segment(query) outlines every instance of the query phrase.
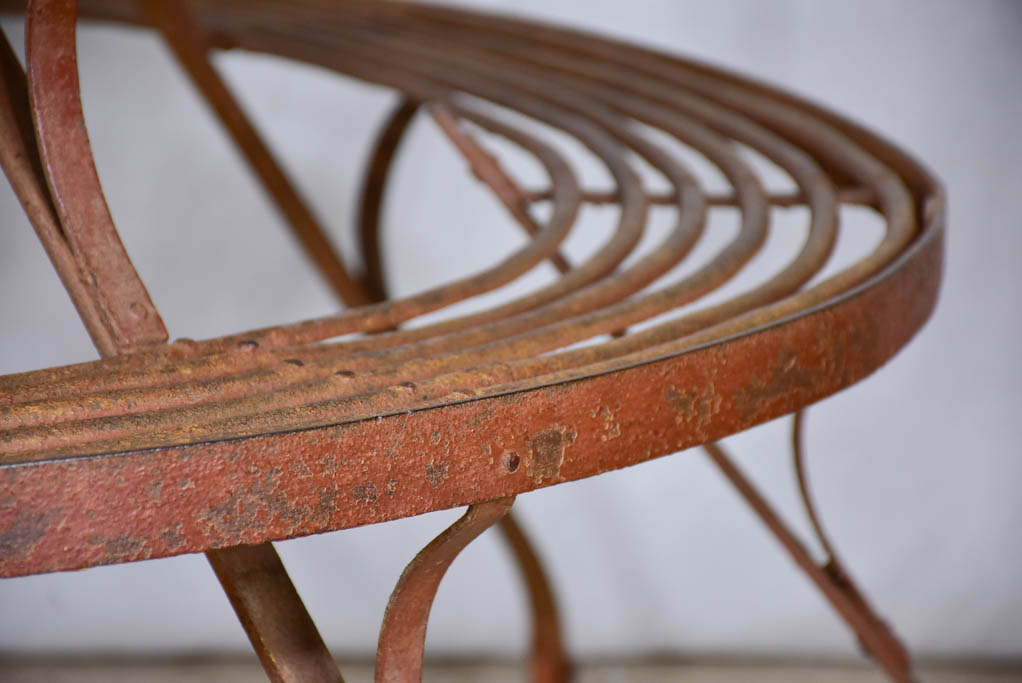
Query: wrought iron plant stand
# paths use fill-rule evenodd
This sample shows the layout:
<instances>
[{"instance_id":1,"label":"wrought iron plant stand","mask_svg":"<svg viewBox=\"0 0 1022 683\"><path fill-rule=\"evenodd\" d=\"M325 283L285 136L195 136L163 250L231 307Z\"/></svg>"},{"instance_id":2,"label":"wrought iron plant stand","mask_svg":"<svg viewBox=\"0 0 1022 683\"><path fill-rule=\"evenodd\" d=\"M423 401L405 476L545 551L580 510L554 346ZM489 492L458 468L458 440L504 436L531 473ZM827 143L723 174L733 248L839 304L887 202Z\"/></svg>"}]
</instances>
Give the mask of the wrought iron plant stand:
<instances>
[{"instance_id":1,"label":"wrought iron plant stand","mask_svg":"<svg viewBox=\"0 0 1022 683\"><path fill-rule=\"evenodd\" d=\"M339 681L338 671L270 542L467 505L466 514L424 548L406 568L386 607L377 655L377 681L419 681L428 613L442 575L464 546L494 524L510 543L529 590L532 612L531 679L552 683L570 678L555 605L542 565L510 511L515 495L700 446L857 635L864 649L894 681L912 681L908 654L855 587L823 535L807 491L797 412L875 371L915 334L934 307L941 272L944 199L938 181L905 153L843 118L784 92L705 65L573 30L438 6L363 0L81 0L34 0L3 5L27 11L25 71L5 40L0 48L0 162L103 359L0 377L0 575L9 577L205 551L272 681ZM154 28L163 36L287 220L310 261L347 307L335 315L199 341L172 341L117 235L93 163L80 103L75 38L78 15ZM236 48L271 53L394 89L402 97L380 131L365 178L358 222L363 270L353 276L210 62L211 51ZM389 170L408 125L420 113L432 119L530 238L524 246L478 272L412 296L388 299L380 252L380 218ZM828 559L821 567L714 441L730 434L794 412L794 463L805 504ZM806 206L808 235L797 254L760 285L711 303L698 303L738 274L764 244L774 206ZM839 229L839 206L868 206L884 222L884 235L870 254L826 277L816 277L830 257ZM561 273L555 282L477 312L410 327L405 322L507 284L547 260ZM558 249L587 202L618 206L615 230L588 258L573 264ZM741 223L734 238L691 273L664 279L702 237L708 214L736 211ZM598 158L615 184L609 192L584 189L549 129L571 136ZM502 138L536 159L550 178L548 188L525 188L487 147L488 135ZM712 161L732 188L712 194L649 129L655 129ZM769 193L738 148L752 148L791 175L797 190ZM674 225L655 248L628 262L655 204L672 208ZM640 158L671 183L667 192L651 192L635 169Z\"/></svg>"}]
</instances>

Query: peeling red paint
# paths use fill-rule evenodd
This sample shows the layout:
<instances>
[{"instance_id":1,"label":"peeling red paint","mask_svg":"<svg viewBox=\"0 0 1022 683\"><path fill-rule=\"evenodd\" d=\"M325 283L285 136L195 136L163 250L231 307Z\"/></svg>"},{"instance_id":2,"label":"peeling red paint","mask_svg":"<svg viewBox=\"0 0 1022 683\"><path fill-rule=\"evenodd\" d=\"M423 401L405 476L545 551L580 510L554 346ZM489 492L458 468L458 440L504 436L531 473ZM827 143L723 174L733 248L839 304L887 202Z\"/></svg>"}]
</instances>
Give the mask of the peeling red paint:
<instances>
[{"instance_id":1,"label":"peeling red paint","mask_svg":"<svg viewBox=\"0 0 1022 683\"><path fill-rule=\"evenodd\" d=\"M939 240L932 240L919 255L891 277L843 302L843 325L828 325L822 336L811 314L760 333L625 370L550 387L538 392L523 392L364 421L354 429L326 428L124 454L5 465L0 497L17 503L0 507L0 529L29 529L13 535L33 542L18 542L0 564L2 575L73 569L116 561L135 560L345 528L517 494L540 486L589 476L690 447L789 412L840 389L874 370L901 346L927 316L933 300L920 297L908 311L888 293L906 285L921 293L935 290L925 283L940 252ZM408 441L442 445L448 424L468 424L485 414L485 427L444 446L445 462L453 463L442 486L432 487L419 458L386 458L399 432ZM797 348L794 367L814 383L795 387L785 395L772 395L758 411L748 411L748 389L763 380L759 367L783 369L781 350ZM846 354L837 370L830 350L852 335L861 316L893 319L867 354ZM601 442L605 421L601 413L592 418L591 398L613 395L622 381L628 381L633 395L614 416L622 431L619 439ZM145 541L124 556L82 542L100 529L113 539L125 535ZM377 488L376 502L367 506L368 494L322 505L323 487L352 491L368 482ZM509 452L530 454L526 465L512 472L482 449L492 443ZM305 463L314 477L281 477L295 463ZM698 435L680 415L706 416ZM572 432L576 434L558 469L554 464ZM665 396L671 387L686 398L672 405ZM156 482L164 482L158 501L149 494ZM536 448L548 459L535 469ZM360 453L360 459L343 464L347 453ZM718 408L699 410L700 400ZM619 446L641 442L642 448Z\"/></svg>"}]
</instances>

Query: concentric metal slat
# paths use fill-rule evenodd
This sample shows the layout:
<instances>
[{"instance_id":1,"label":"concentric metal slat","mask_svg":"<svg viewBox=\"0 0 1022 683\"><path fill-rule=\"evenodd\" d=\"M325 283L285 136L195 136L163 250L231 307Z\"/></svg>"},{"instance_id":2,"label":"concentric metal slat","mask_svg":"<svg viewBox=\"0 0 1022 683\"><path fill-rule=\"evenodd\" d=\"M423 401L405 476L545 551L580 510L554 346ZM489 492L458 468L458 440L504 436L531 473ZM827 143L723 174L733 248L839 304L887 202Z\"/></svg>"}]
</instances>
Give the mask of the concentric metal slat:
<instances>
[{"instance_id":1,"label":"concentric metal slat","mask_svg":"<svg viewBox=\"0 0 1022 683\"><path fill-rule=\"evenodd\" d=\"M925 321L935 301L941 266L943 194L935 179L905 154L859 127L797 98L708 67L595 36L502 17L396 2L301 0L293 2L82 2L83 14L140 24L157 23L274 198L316 266L345 302L363 304L334 315L206 340L165 343L167 333L119 241L104 202L84 131L73 52L75 2L40 0L29 9L27 85L9 45L3 44L0 108L0 160L104 359L0 378L0 468L2 476L0 575L11 576L206 550L273 680L336 679L334 666L268 541L469 504L469 513L412 560L392 598L379 644L377 680L417 680L429 606L446 567L472 538L507 513L514 495L703 444L714 462L895 681L911 681L906 652L854 587L824 536L807 491L796 418L795 461L800 489L829 561L820 568L713 440L810 404L866 376L898 351ZM402 97L382 130L366 174L359 221L364 273L353 278L206 58L211 49L238 47L277 54L395 89ZM389 301L379 246L388 170L413 117L423 107L528 237L523 247L470 275ZM501 521L525 576L533 604L535 681L562 681L568 672L548 580L520 529L508 516ZM798 252L755 286L718 296L759 254L770 234L775 206L805 206L806 238ZM825 277L845 203L871 207L886 229L873 252ZM561 251L586 202L617 205L615 228L588 256L572 264ZM493 295L546 261L557 267L556 281L468 314L435 315L481 294ZM548 187L525 188L487 148L488 136L498 136L536 159L548 178ZM569 135L603 165L614 187L583 188L559 139ZM685 262L711 229L717 206L740 214L736 233L695 268ZM732 189L715 194L671 151L684 144L717 168ZM752 148L792 178L792 192L769 194L742 152ZM641 254L653 205L674 213L672 227ZM670 186L654 193L645 186L638 159ZM535 203L550 203L547 220L536 219Z\"/></svg>"},{"instance_id":2,"label":"concentric metal slat","mask_svg":"<svg viewBox=\"0 0 1022 683\"><path fill-rule=\"evenodd\" d=\"M205 550L272 680L340 680L333 663L269 541L469 504L469 511L410 563L387 608L378 651L377 680L418 681L428 613L439 581L461 548L499 519L525 579L533 610L533 680L558 683L569 675L550 583L524 533L507 514L515 495L699 445L853 629L866 649L896 682L912 680L907 653L851 581L824 534L807 490L797 416L793 454L800 491L828 561L820 567L713 440L810 404L868 375L899 350L927 319L940 278L944 201L937 181L904 153L844 119L782 92L697 63L567 29L433 6L363 0L223 1L35 0L28 11L28 82L6 41L0 55L0 162L103 357L100 361L0 377L0 574L6 577ZM333 315L205 340L166 342L166 331L118 238L93 165L78 95L73 29L79 8L84 15L158 27L281 210L315 267L350 308ZM246 48L302 61L396 90L401 98L385 123L368 165L358 220L363 273L353 276L208 59L211 49ZM380 245L389 170L412 120L422 108L528 237L522 247L472 273L409 296L389 300ZM774 207L804 206L806 237L798 251L755 285L735 285L772 235ZM849 265L831 266L843 204L870 207L885 230L874 250ZM572 263L561 248L583 219L583 204L615 205L614 229L586 256ZM547 187L526 188L487 146L496 136L534 158L547 177ZM492 297L545 262L556 267L557 280L469 313L445 312L484 294ZM568 135L604 167L612 188L583 188L563 144ZM718 208L738 214L738 229L702 262L688 262L712 231ZM730 189L712 194L674 150L682 144L715 167ZM752 149L791 177L793 190L769 194L747 156ZM646 247L652 206L671 214L672 226ZM668 189L650 190L642 170L660 175ZM533 208L548 202L545 221Z\"/></svg>"},{"instance_id":3,"label":"concentric metal slat","mask_svg":"<svg viewBox=\"0 0 1022 683\"><path fill-rule=\"evenodd\" d=\"M917 168L905 179L906 162L882 142L799 102L701 67L581 34L451 10L386 3L322 3L306 0L280 11L275 3L194 3L197 21L220 43L267 51L321 65L402 90L412 102L437 102L467 136L466 123L505 138L537 157L551 181L552 214L519 252L477 274L412 297L357 308L326 318L196 342L186 340L103 361L10 376L0 380L2 458L13 481L55 475L64 468L102 471L88 455L117 452L117 469L145 459L239 449L258 451L282 433L305 443L311 459L337 450L311 445L331 433L393 432L392 426L415 418L445 424L466 409L483 415L537 391L579 396L578 418L499 425L487 418L463 438L485 454L499 437L527 460L543 460L531 437L555 429L566 453L580 434L580 414L619 400L587 390L579 380L612 374L614 386L631 386L642 368L665 376L655 384L659 407L672 417L671 390L715 406L698 430L679 417L658 439L626 457L632 462L739 429L805 404L868 373L899 346L926 317L937 280L932 266L940 239L939 189ZM521 128L504 110L511 109L575 137L605 163L618 188L599 199L621 204L617 228L603 246L552 284L491 309L418 327L390 329L415 317L497 288L553 256L577 217L583 194L567 162L538 127ZM797 256L758 287L637 332L604 341L599 337L688 305L733 278L762 244L768 229L770 199L731 141L755 148L791 175L810 213L808 238ZM660 282L700 238L708 201L692 173L631 122L653 127L700 152L731 182L742 225L735 239L693 273L676 281ZM801 288L825 265L836 237L837 207L843 197L874 202L888 229L876 252L808 289ZM620 265L643 234L649 200L627 155L636 152L674 184L675 226L660 245L626 267ZM405 507L364 506L307 528L244 533L246 539L273 538L476 501L472 485L459 493ZM710 356L725 364L734 384L727 392L712 382L682 387L666 377L683 359ZM806 386L772 386L785 380L754 366L730 361L737 342L771 349L799 376L813 376ZM550 476L506 472L497 463L477 493L507 494L570 477L559 469ZM834 342L813 355L779 341L799 321L819 326ZM869 296L882 297L898 321L889 321L862 307ZM215 501L196 501L190 510L172 505L158 514L192 518ZM899 314L906 280L913 277L927 285L912 292L911 314ZM49 557L39 569L104 561L101 553L93 559ZM588 453L580 476L620 464ZM149 537L138 557L158 556L178 550ZM348 485L347 496L369 483L382 492L391 478L371 478ZM109 2L99 12L137 21L128 8ZM180 551L211 544L210 535L201 533ZM358 331L375 334L338 343L329 338ZM638 419L627 439L640 444L644 427ZM347 457L376 460L372 445ZM759 400L738 400L765 383ZM931 201L925 223L916 213ZM68 501L67 515L85 514ZM445 463L470 457L447 453ZM430 485L420 468L417 484Z\"/></svg>"}]
</instances>

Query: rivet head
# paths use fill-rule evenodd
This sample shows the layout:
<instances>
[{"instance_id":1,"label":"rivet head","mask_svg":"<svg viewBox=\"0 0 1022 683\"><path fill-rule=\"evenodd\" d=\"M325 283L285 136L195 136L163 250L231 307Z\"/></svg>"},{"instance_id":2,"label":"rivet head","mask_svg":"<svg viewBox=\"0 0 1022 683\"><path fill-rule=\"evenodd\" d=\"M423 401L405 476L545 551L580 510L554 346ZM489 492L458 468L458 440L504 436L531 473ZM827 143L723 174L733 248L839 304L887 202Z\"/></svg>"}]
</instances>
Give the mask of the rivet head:
<instances>
[{"instance_id":1,"label":"rivet head","mask_svg":"<svg viewBox=\"0 0 1022 683\"><path fill-rule=\"evenodd\" d=\"M520 456L514 452L509 452L504 454L503 459L503 463L506 470L513 473L517 470L520 464Z\"/></svg>"}]
</instances>

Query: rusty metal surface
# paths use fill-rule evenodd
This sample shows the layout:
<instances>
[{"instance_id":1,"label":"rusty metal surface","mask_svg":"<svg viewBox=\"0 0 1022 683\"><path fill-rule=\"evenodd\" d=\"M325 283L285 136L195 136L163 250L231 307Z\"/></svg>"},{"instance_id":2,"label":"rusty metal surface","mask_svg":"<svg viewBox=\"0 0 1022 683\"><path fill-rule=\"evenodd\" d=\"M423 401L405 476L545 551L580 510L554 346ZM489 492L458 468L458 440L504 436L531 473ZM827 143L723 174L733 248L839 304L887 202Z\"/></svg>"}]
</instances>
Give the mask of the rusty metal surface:
<instances>
[{"instance_id":1,"label":"rusty metal surface","mask_svg":"<svg viewBox=\"0 0 1022 683\"><path fill-rule=\"evenodd\" d=\"M538 158L550 175L551 189L524 196L534 202L553 198L554 212L522 250L477 274L410 297L344 311L334 316L202 341L183 340L117 358L0 378L0 481L7 504L0 512L2 576L74 568L291 537L479 502L598 473L707 442L810 404L870 374L906 343L930 314L939 284L944 213L941 188L915 162L872 134L796 98L700 65L575 32L440 8L354 2L343 5L307 0L281 8L275 3L188 3L214 44L276 53L400 90L412 102L436 103L458 121L503 136ZM617 228L597 251L553 284L478 314L405 329L391 329L420 315L502 286L555 254L591 191L583 192L553 143L509 123L501 108L510 108L574 137L604 162L617 187L601 199L621 204ZM674 318L604 342L603 336L693 303L728 282L757 251L769 229L770 198L733 143L752 146L791 174L799 191L783 200L810 208L809 238L799 255L766 283L712 305L685 309ZM839 274L806 286L826 263L838 229L837 208L844 200L871 204L888 227L878 250ZM742 226L734 240L697 272L670 282L660 280L701 238L706 210L733 203L741 212ZM636 121L660 129L715 162L735 189L731 197L709 198L683 164L634 126ZM660 246L638 260L624 261L639 242L652 201L674 203L676 224ZM674 187L665 199L649 198L628 155L636 154L662 173ZM141 21L127 4L83 3L83 12L129 21ZM401 134L382 146L381 179ZM329 338L352 332L379 333L334 343ZM367 192L378 207L383 187Z\"/></svg>"},{"instance_id":2,"label":"rusty metal surface","mask_svg":"<svg viewBox=\"0 0 1022 683\"><path fill-rule=\"evenodd\" d=\"M157 27L259 176L320 273L342 303L351 306L387 300L377 240L383 186L397 141L414 113L415 105L404 100L384 127L377 150L369 165L360 218L363 230L363 260L367 269L361 283L351 279L341 258L224 83L209 61L210 43L186 7L178 2L141 2L148 19ZM265 669L272 680L340 680L334 662L274 550L267 544L206 552ZM509 513L499 520L527 585L533 608L533 680L552 683L565 679L568 671L559 633L560 626L545 571L527 538ZM466 158L473 164L481 151L467 142ZM540 231L525 215L522 224L532 236ZM453 114L444 107L442 113L453 127Z\"/></svg>"},{"instance_id":3,"label":"rusty metal surface","mask_svg":"<svg viewBox=\"0 0 1022 683\"><path fill-rule=\"evenodd\" d=\"M75 40L76 1L29 2L26 24L26 64L28 89L41 164L65 238L86 281L101 318L89 327L103 325L108 334L97 338L100 353L106 356L133 351L167 341L167 331L121 243L108 210L95 168L81 107ZM105 345L108 338L113 346Z\"/></svg>"},{"instance_id":4,"label":"rusty metal surface","mask_svg":"<svg viewBox=\"0 0 1022 683\"><path fill-rule=\"evenodd\" d=\"M794 560L857 635L865 651L878 662L892 680L898 683L914 683L907 651L891 630L875 613L848 577L834 555L829 555L827 563L822 567L817 565L804 547L781 520L777 514L734 464L719 444L712 443L702 446L709 457Z\"/></svg>"},{"instance_id":5,"label":"rusty metal surface","mask_svg":"<svg viewBox=\"0 0 1022 683\"><path fill-rule=\"evenodd\" d=\"M380 128L370 160L367 165L361 190L358 217L358 235L363 264L361 283L373 301L379 302L389 298L386 290L379 231L382 216L384 196L387 188L388 173L405 133L420 108L416 102L401 98Z\"/></svg>"},{"instance_id":6,"label":"rusty metal surface","mask_svg":"<svg viewBox=\"0 0 1022 683\"><path fill-rule=\"evenodd\" d=\"M80 311L84 323L97 348L113 350L116 345L93 290L65 236L47 187L45 176L37 153L27 86L23 70L5 36L0 32L0 129L0 162L10 183L76 308Z\"/></svg>"},{"instance_id":7,"label":"rusty metal surface","mask_svg":"<svg viewBox=\"0 0 1022 683\"><path fill-rule=\"evenodd\" d=\"M107 209L92 160L79 98L75 40L76 3L62 0L32 0L26 24L26 59L31 77L26 81L5 41L3 86L21 119L5 126L23 160L35 157L28 150L38 145L42 164L23 168L19 179L16 160L4 159L4 167L14 169L12 180L23 201L35 198L35 205L57 210L35 210L28 202L27 211L56 268L69 291L102 356L119 355L167 340L167 332L122 246ZM206 551L208 557L270 677L275 681L341 681L336 667L270 543L253 546ZM39 202L42 189L39 176L45 176L54 204ZM30 99L35 132L27 128L24 99ZM55 212L62 226L52 225ZM76 285L83 278L85 287Z\"/></svg>"},{"instance_id":8,"label":"rusty metal surface","mask_svg":"<svg viewBox=\"0 0 1022 683\"><path fill-rule=\"evenodd\" d=\"M420 551L404 570L387 604L379 639L374 680L378 683L417 683L421 681L422 664L428 618L436 592L447 570L462 550L473 540L507 514L514 501L514 496L471 505L464 515Z\"/></svg>"},{"instance_id":9,"label":"rusty metal surface","mask_svg":"<svg viewBox=\"0 0 1022 683\"><path fill-rule=\"evenodd\" d=\"M273 683L344 683L333 659L295 590L278 556L269 544L254 546L239 546L207 553L209 561L234 609L245 629L265 671Z\"/></svg>"},{"instance_id":10,"label":"rusty metal surface","mask_svg":"<svg viewBox=\"0 0 1022 683\"><path fill-rule=\"evenodd\" d=\"M509 508L499 520L498 526L509 547L527 591L531 614L532 641L530 659L531 680L535 683L562 683L570 678L572 669L561 635L561 622L550 581L537 552ZM396 151L418 108L416 103L403 98L388 117L381 129L367 169L359 215L360 243L365 270L362 285L369 300L375 302L389 299L380 251L381 209L387 174ZM533 238L540 230L529 214L524 195L511 177L500 166L498 161L461 127L450 108L442 104L431 106L431 114L468 162L477 178L488 184L523 229ZM486 124L492 132L501 132L546 160L546 168L567 167L566 163L549 148L491 120L477 120L477 124ZM571 269L562 254L556 253L549 260L562 274ZM513 456L507 456L507 467L518 467ZM546 199L555 199L552 191Z\"/></svg>"},{"instance_id":11,"label":"rusty metal surface","mask_svg":"<svg viewBox=\"0 0 1022 683\"><path fill-rule=\"evenodd\" d=\"M852 578L844 563L834 549L834 545L825 531L809 489L804 442L805 411L796 411L792 421L792 454L795 472L801 498L815 536L826 558L820 568L825 575L819 579L829 580L830 584L849 598L850 603L862 616L862 621L852 624L864 650L880 663L894 680L906 682L913 681L909 654L891 627L878 616Z\"/></svg>"},{"instance_id":12,"label":"rusty metal surface","mask_svg":"<svg viewBox=\"0 0 1022 683\"><path fill-rule=\"evenodd\" d=\"M820 567L713 440L808 405L868 375L900 349L930 315L940 281L944 202L939 184L911 158L852 123L790 95L712 68L583 33L445 8L360 0L271 2L82 2L85 15L158 27L271 195L314 264L349 309L332 316L206 340L166 342L166 331L116 234L92 161L78 94L74 0L34 0L27 23L27 81L5 39L0 49L0 161L104 360L0 377L0 575L12 576L205 550L272 681L340 680L339 673L269 541L469 504L469 512L414 559L395 588L381 632L376 680L419 680L427 618L440 578L463 547L498 519L527 585L533 617L532 680L553 683L570 677L552 590L532 546L507 511L519 492L593 475L700 444L786 550L858 635L864 648L896 682L912 681L907 652L852 582L824 533L807 488L797 411L793 439L795 469L804 503L828 560ZM382 130L366 172L359 219L363 273L355 279L209 61L210 50L235 47L278 54L396 89L402 97ZM421 106L530 239L524 246L473 274L411 296L388 301L379 244L387 176L410 123ZM800 251L759 284L703 305L755 258L771 231L771 207L806 207L808 232ZM822 278L837 238L842 205L868 207L885 223L885 234L872 253ZM561 276L552 283L474 313L406 327L406 322L509 284L546 260ZM589 257L573 266L559 250L586 204L617 205L617 227ZM741 216L735 236L699 267L673 273L703 238L710 211L723 207ZM500 137L536 159L549 178L548 188L524 188L487 147L486 136ZM604 164L613 189L584 189L548 127L572 137ZM716 166L732 190L713 193L648 128L684 144ZM794 191L768 193L741 151L752 147L790 175ZM633 258L655 205L673 211L674 225L653 248ZM638 172L637 160L660 173L670 189L651 191ZM536 203L550 203L543 221Z\"/></svg>"}]
</instances>

